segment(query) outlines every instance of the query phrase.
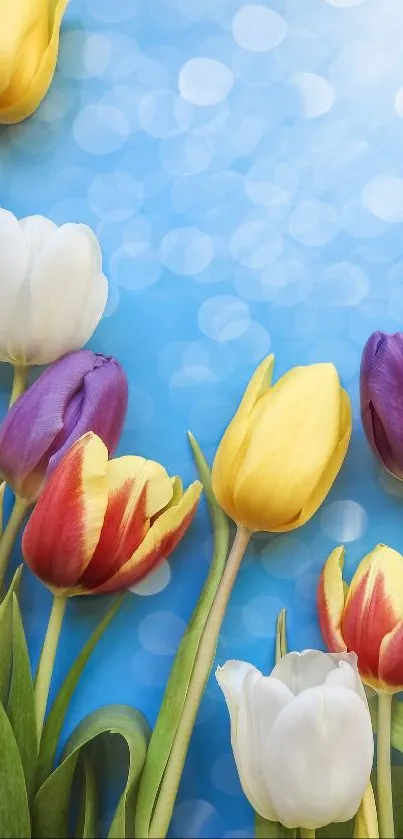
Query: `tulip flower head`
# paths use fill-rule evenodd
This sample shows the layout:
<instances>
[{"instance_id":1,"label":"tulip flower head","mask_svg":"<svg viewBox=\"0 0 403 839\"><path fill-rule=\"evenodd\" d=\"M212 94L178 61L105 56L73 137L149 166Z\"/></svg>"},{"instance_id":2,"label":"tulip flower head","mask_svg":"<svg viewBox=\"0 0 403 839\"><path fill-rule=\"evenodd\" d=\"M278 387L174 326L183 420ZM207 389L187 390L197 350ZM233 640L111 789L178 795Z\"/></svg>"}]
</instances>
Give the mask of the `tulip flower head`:
<instances>
[{"instance_id":1,"label":"tulip flower head","mask_svg":"<svg viewBox=\"0 0 403 839\"><path fill-rule=\"evenodd\" d=\"M44 97L51 83L54 73L58 54L60 25L68 0L0 0L0 123L9 124L19 122L32 114L37 108Z\"/></svg>"},{"instance_id":2,"label":"tulip flower head","mask_svg":"<svg viewBox=\"0 0 403 839\"><path fill-rule=\"evenodd\" d=\"M140 457L128 456L108 461L108 451L101 439L92 433L87 433L72 446L49 479L24 531L22 543L24 559L33 572L56 594L70 596L84 594L104 594L131 586L142 579L172 552L188 528L195 513L202 486L197 480L184 493L179 478L171 478L160 464Z\"/></svg>"},{"instance_id":3,"label":"tulip flower head","mask_svg":"<svg viewBox=\"0 0 403 839\"><path fill-rule=\"evenodd\" d=\"M19 220L10 212L0 209L0 282L1 296L0 319L0 360L20 365L45 365L67 353L80 348L88 341L102 317L108 297L108 283L102 272L102 257L98 240L89 227L81 224L65 224L59 227L51 220L41 216L32 216ZM19 7L19 3L10 2L10 7Z\"/></svg>"},{"instance_id":4,"label":"tulip flower head","mask_svg":"<svg viewBox=\"0 0 403 839\"><path fill-rule=\"evenodd\" d=\"M357 654L359 672L364 683L377 690L393 693L403 690L403 556L388 546L380 544L360 562L349 587L343 580L344 548L338 547L331 552L323 568L318 588L318 611L321 630L328 649L332 651L353 651Z\"/></svg>"},{"instance_id":5,"label":"tulip flower head","mask_svg":"<svg viewBox=\"0 0 403 839\"><path fill-rule=\"evenodd\" d=\"M391 335L381 332L374 332L365 345L362 357L360 381L362 421L367 438L375 454L387 470L398 479L403 480L403 332Z\"/></svg>"},{"instance_id":6,"label":"tulip flower head","mask_svg":"<svg viewBox=\"0 0 403 839\"><path fill-rule=\"evenodd\" d=\"M219 504L234 521L252 531L285 532L301 526L312 517L327 495L342 465L351 435L351 409L349 397L342 387L335 367L331 364L316 364L291 369L272 386L271 382L274 360L272 354L258 367L247 388L239 408L221 440L213 465L213 489Z\"/></svg>"},{"instance_id":7,"label":"tulip flower head","mask_svg":"<svg viewBox=\"0 0 403 839\"><path fill-rule=\"evenodd\" d=\"M216 677L226 699L231 721L231 741L240 780L245 794L254 808L264 819L279 822L287 828L317 829L330 823L347 821L355 815L369 781L373 757L373 741L371 721L365 694L356 666L356 656L352 654L332 655L308 649L301 653L291 652L280 660L269 677L265 677L251 664L232 660L217 670Z\"/></svg>"},{"instance_id":8,"label":"tulip flower head","mask_svg":"<svg viewBox=\"0 0 403 839\"><path fill-rule=\"evenodd\" d=\"M114 452L120 437L127 409L128 390L127 381L123 368L115 359L96 354L89 350L83 350L67 355L47 368L11 408L0 427L0 474L12 487L18 496L32 502L37 499L46 479L76 440L88 431L95 431L106 444L110 454Z\"/></svg>"}]
</instances>

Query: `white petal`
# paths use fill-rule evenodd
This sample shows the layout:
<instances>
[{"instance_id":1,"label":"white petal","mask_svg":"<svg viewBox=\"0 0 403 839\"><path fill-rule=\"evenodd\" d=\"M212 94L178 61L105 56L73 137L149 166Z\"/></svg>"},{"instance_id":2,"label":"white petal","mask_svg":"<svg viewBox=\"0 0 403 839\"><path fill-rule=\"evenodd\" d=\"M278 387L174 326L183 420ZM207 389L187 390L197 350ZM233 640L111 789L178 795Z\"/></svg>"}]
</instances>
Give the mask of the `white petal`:
<instances>
[{"instance_id":1,"label":"white petal","mask_svg":"<svg viewBox=\"0 0 403 839\"><path fill-rule=\"evenodd\" d=\"M334 661L330 654L315 650L306 650L301 653L297 652L291 652L284 656L276 665L273 670L271 675L286 684L292 692L296 695L307 688L322 685L325 681L328 674L338 666Z\"/></svg>"},{"instance_id":2,"label":"white petal","mask_svg":"<svg viewBox=\"0 0 403 839\"><path fill-rule=\"evenodd\" d=\"M222 667L218 667L215 674L219 685L224 695L230 715L231 723L236 728L238 711L241 692L246 675L251 671L260 675L260 671L252 665L246 662L234 660L229 660Z\"/></svg>"},{"instance_id":3,"label":"white petal","mask_svg":"<svg viewBox=\"0 0 403 839\"><path fill-rule=\"evenodd\" d=\"M78 349L85 345L91 337L103 314L107 303L109 290L108 281L103 273L94 276L89 290L83 313L75 334L75 346L71 349Z\"/></svg>"},{"instance_id":4,"label":"white petal","mask_svg":"<svg viewBox=\"0 0 403 839\"><path fill-rule=\"evenodd\" d=\"M23 233L28 256L28 263L30 271L43 248L47 243L52 235L58 230L58 226L54 222L48 218L40 215L36 215L23 218L19 220L19 226Z\"/></svg>"},{"instance_id":5,"label":"white petal","mask_svg":"<svg viewBox=\"0 0 403 839\"><path fill-rule=\"evenodd\" d=\"M31 346L32 350L31 363L46 363L77 347L76 332L80 327L89 296L92 292L94 282L99 282L102 261L98 240L91 230L85 225L67 224L56 230L42 249L34 264L30 280L32 300L31 321ZM92 328L97 325L98 317Z\"/></svg>"},{"instance_id":6,"label":"white petal","mask_svg":"<svg viewBox=\"0 0 403 839\"><path fill-rule=\"evenodd\" d=\"M270 793L281 823L290 828L298 826L315 829L333 822L347 821L356 813L370 776L373 756L373 741L370 717L359 696L350 689L332 686L311 688L302 693L282 711L275 722L268 739L266 751L266 770Z\"/></svg>"},{"instance_id":7,"label":"white petal","mask_svg":"<svg viewBox=\"0 0 403 839\"><path fill-rule=\"evenodd\" d=\"M240 780L245 794L256 811L266 819L277 820L268 789L265 765L266 744L269 732L278 714L294 698L289 690L278 680L263 676L255 667L241 662L229 662L218 672L217 677L225 695L231 718L231 740Z\"/></svg>"},{"instance_id":8,"label":"white petal","mask_svg":"<svg viewBox=\"0 0 403 839\"><path fill-rule=\"evenodd\" d=\"M10 355L15 339L15 331L17 323L18 303L19 294L25 277L27 264L27 254L22 233L17 220L13 214L0 208L0 292L1 296L0 311L0 360L6 361L23 360L14 358Z\"/></svg>"}]
</instances>

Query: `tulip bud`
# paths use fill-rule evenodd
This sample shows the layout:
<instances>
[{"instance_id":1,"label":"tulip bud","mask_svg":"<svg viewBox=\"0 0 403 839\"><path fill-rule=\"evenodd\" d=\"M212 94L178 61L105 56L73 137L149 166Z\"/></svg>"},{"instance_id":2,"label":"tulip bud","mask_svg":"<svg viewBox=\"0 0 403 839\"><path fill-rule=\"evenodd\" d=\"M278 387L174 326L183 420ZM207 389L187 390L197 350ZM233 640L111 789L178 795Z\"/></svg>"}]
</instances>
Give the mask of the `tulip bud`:
<instances>
[{"instance_id":1,"label":"tulip bud","mask_svg":"<svg viewBox=\"0 0 403 839\"><path fill-rule=\"evenodd\" d=\"M403 556L386 545L378 545L360 562L349 587L343 582L344 550L341 546L332 551L323 568L318 588L318 610L320 627L327 647L332 651L354 651L358 657L358 668L363 682L374 689L393 693L403 690Z\"/></svg>"},{"instance_id":2,"label":"tulip bud","mask_svg":"<svg viewBox=\"0 0 403 839\"><path fill-rule=\"evenodd\" d=\"M245 794L254 808L264 819L277 822L290 829L298 827L313 830L329 824L349 821L357 811L369 781L373 757L373 741L371 721L365 693L357 672L355 654L333 655L311 650L289 653L278 662L269 677L265 677L253 666L244 662L230 661L216 671L217 680L224 693L231 719L231 741L240 780Z\"/></svg>"},{"instance_id":3,"label":"tulip bud","mask_svg":"<svg viewBox=\"0 0 403 839\"><path fill-rule=\"evenodd\" d=\"M374 332L365 345L362 357L360 381L362 421L367 438L375 454L389 472L399 479L403 480L403 333L388 334L381 332Z\"/></svg>"},{"instance_id":4,"label":"tulip bud","mask_svg":"<svg viewBox=\"0 0 403 839\"><path fill-rule=\"evenodd\" d=\"M291 369L271 386L274 356L269 356L258 368L250 381L238 410L223 437L215 457L212 476L214 493L220 505L234 521L252 531L284 532L297 528L310 519L326 497L342 465L351 435L351 408L348 395L341 386L336 369L332 364L316 364Z\"/></svg>"},{"instance_id":5,"label":"tulip bud","mask_svg":"<svg viewBox=\"0 0 403 839\"><path fill-rule=\"evenodd\" d=\"M122 367L115 359L96 354L89 350L82 350L67 355L48 367L12 407L0 427L0 474L12 487L17 495L31 502L37 499L46 478L60 461L73 443L87 431L94 431L103 439L111 454L118 444L126 413L128 394L127 380Z\"/></svg>"},{"instance_id":6,"label":"tulip bud","mask_svg":"<svg viewBox=\"0 0 403 839\"><path fill-rule=\"evenodd\" d=\"M37 108L44 97L51 83L54 73L58 54L60 25L68 0L0 0L0 123L7 124L16 123L31 115Z\"/></svg>"},{"instance_id":7,"label":"tulip bud","mask_svg":"<svg viewBox=\"0 0 403 839\"><path fill-rule=\"evenodd\" d=\"M24 531L22 543L24 559L33 572L55 593L71 596L81 594L104 594L128 587L138 582L172 552L188 528L194 515L202 488L198 480L184 492L179 478L171 478L160 464L140 457L128 456L108 461L108 451L101 439L92 433L87 433L72 446L49 479Z\"/></svg>"},{"instance_id":8,"label":"tulip bud","mask_svg":"<svg viewBox=\"0 0 403 839\"><path fill-rule=\"evenodd\" d=\"M108 283L102 272L102 256L97 238L87 226L79 224L65 224L59 228L53 221L41 216L32 216L18 221L12 213L0 208L0 280L1 296L0 319L0 360L22 365L47 364L67 353L80 348L89 340L104 311L108 294Z\"/></svg>"}]
</instances>

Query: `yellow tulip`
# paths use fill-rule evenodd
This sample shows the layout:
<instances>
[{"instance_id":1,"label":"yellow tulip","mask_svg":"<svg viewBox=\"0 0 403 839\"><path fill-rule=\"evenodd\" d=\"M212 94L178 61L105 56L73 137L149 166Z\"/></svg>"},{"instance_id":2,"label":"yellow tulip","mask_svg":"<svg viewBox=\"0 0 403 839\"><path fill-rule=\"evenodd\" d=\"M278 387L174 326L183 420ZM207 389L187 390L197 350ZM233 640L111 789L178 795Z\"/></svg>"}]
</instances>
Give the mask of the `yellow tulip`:
<instances>
[{"instance_id":1,"label":"yellow tulip","mask_svg":"<svg viewBox=\"0 0 403 839\"><path fill-rule=\"evenodd\" d=\"M51 83L55 69L58 53L60 25L68 0L0 0L0 123L7 124L16 123L31 115L38 107L45 95Z\"/></svg>"},{"instance_id":2,"label":"yellow tulip","mask_svg":"<svg viewBox=\"0 0 403 839\"><path fill-rule=\"evenodd\" d=\"M213 490L220 505L236 523L251 531L283 532L295 529L310 519L326 497L341 467L348 448L352 425L350 399L340 383L334 364L325 363L293 368L272 385L274 358L272 354L262 362L251 379L238 410L224 435L217 452L213 467Z\"/></svg>"}]
</instances>

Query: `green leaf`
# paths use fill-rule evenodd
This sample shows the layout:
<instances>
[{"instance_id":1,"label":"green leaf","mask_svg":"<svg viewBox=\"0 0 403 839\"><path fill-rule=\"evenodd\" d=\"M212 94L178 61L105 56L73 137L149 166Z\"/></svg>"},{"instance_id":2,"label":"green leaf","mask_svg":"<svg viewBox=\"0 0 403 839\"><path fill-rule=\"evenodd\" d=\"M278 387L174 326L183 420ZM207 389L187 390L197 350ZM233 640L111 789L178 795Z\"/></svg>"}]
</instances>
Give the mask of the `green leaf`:
<instances>
[{"instance_id":1,"label":"green leaf","mask_svg":"<svg viewBox=\"0 0 403 839\"><path fill-rule=\"evenodd\" d=\"M87 662L97 643L120 608L126 596L125 593L116 598L86 643L73 664L58 693L50 711L45 721L41 741L39 754L37 776L37 789L48 776L53 768L57 746L60 734L71 699Z\"/></svg>"},{"instance_id":2,"label":"green leaf","mask_svg":"<svg viewBox=\"0 0 403 839\"><path fill-rule=\"evenodd\" d=\"M18 747L24 772L28 799L30 800L33 793L36 769L38 750L35 713L35 700L29 656L21 615L16 595L13 592L13 657L11 682L7 707L7 711Z\"/></svg>"},{"instance_id":3,"label":"green leaf","mask_svg":"<svg viewBox=\"0 0 403 839\"><path fill-rule=\"evenodd\" d=\"M255 821L255 835L256 839L295 839L297 834L296 829L290 829L286 828L278 822L268 821L264 819L258 814L256 812Z\"/></svg>"},{"instance_id":4,"label":"green leaf","mask_svg":"<svg viewBox=\"0 0 403 839\"><path fill-rule=\"evenodd\" d=\"M31 835L30 815L23 768L16 740L8 716L0 703L0 836L9 839L29 839Z\"/></svg>"},{"instance_id":5,"label":"green leaf","mask_svg":"<svg viewBox=\"0 0 403 839\"><path fill-rule=\"evenodd\" d=\"M196 607L181 642L173 664L149 747L145 766L141 780L136 811L136 836L148 837L154 806L174 741L186 698L198 649L207 619L223 573L228 552L229 534L229 523L227 517L216 502L212 489L210 469L194 437L189 433L190 442L200 478L202 482L209 507L214 537L214 551L210 571Z\"/></svg>"},{"instance_id":6,"label":"green leaf","mask_svg":"<svg viewBox=\"0 0 403 839\"><path fill-rule=\"evenodd\" d=\"M0 701L6 706L10 682L13 645L12 641L13 629L13 593L18 591L23 565L20 565L17 569L9 589L5 597L0 605Z\"/></svg>"},{"instance_id":7,"label":"green leaf","mask_svg":"<svg viewBox=\"0 0 403 839\"><path fill-rule=\"evenodd\" d=\"M134 793L145 761L149 734L149 728L142 714L129 706L117 705L104 707L90 714L78 725L68 742L61 763L45 781L34 798L33 811L34 833L36 839L68 839L68 829L69 808L73 778L79 756L84 747L100 735L112 734L122 736L127 744L129 752L129 771L125 788L120 798L108 836L122 839L131 836L130 827L134 820Z\"/></svg>"},{"instance_id":8,"label":"green leaf","mask_svg":"<svg viewBox=\"0 0 403 839\"><path fill-rule=\"evenodd\" d=\"M81 808L76 833L76 839L96 839L97 835L97 819L98 799L96 781L93 765L89 757L86 754L83 759L83 771L84 775Z\"/></svg>"},{"instance_id":9,"label":"green leaf","mask_svg":"<svg viewBox=\"0 0 403 839\"><path fill-rule=\"evenodd\" d=\"M275 655L275 663L277 664L282 657L288 653L288 649L286 629L286 610L287 609L283 608L278 615L277 622L276 642Z\"/></svg>"}]
</instances>

